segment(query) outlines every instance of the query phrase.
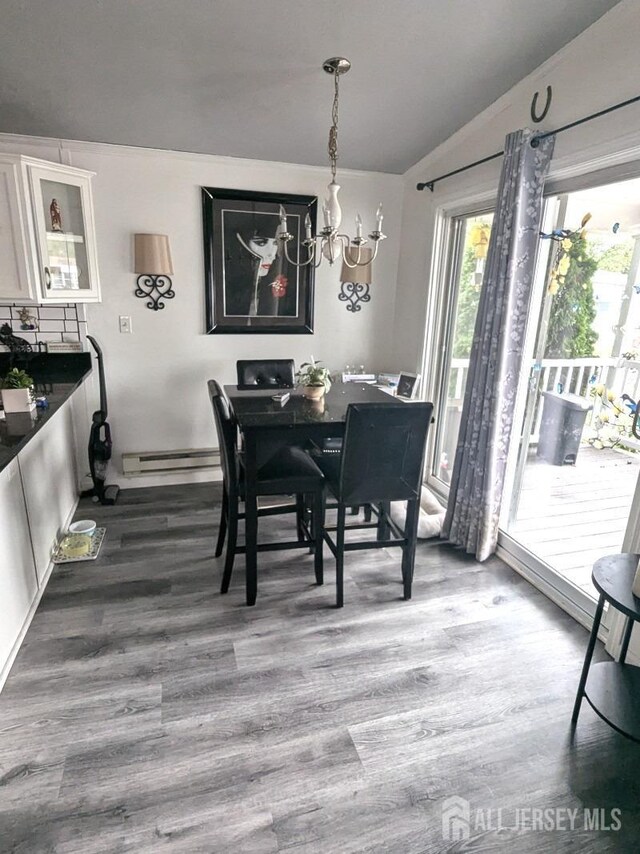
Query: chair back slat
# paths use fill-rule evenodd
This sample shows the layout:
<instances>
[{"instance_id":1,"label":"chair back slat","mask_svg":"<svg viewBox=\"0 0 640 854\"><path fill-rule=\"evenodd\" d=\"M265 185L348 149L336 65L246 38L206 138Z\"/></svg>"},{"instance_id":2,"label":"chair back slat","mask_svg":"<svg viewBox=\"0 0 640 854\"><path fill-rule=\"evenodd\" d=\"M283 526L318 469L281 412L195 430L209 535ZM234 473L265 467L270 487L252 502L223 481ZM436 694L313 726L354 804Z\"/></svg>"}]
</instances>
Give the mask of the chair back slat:
<instances>
[{"instance_id":1,"label":"chair back slat","mask_svg":"<svg viewBox=\"0 0 640 854\"><path fill-rule=\"evenodd\" d=\"M427 434L433 411L433 404L424 402L407 403L401 406L390 401L389 403L368 403L352 404L348 407L340 470L340 500L349 505L389 501L419 499L421 486Z\"/></svg>"},{"instance_id":2,"label":"chair back slat","mask_svg":"<svg viewBox=\"0 0 640 854\"><path fill-rule=\"evenodd\" d=\"M295 375L294 361L290 359L273 359L269 360L237 360L237 385L240 390L248 390L258 388L284 389L293 388L295 383Z\"/></svg>"},{"instance_id":3,"label":"chair back slat","mask_svg":"<svg viewBox=\"0 0 640 854\"><path fill-rule=\"evenodd\" d=\"M236 425L231 416L228 402L220 385L213 379L208 381L207 385L214 416L224 480L229 494L237 495L238 487L237 440L237 432Z\"/></svg>"}]
</instances>

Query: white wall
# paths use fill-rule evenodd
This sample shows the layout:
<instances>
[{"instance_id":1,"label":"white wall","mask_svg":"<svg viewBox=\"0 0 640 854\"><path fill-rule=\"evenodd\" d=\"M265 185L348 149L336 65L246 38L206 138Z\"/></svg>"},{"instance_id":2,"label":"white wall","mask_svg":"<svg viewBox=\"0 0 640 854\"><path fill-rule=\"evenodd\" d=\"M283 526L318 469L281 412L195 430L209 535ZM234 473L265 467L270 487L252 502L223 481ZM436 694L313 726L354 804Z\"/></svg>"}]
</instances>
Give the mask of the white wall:
<instances>
[{"instance_id":1,"label":"white wall","mask_svg":"<svg viewBox=\"0 0 640 854\"><path fill-rule=\"evenodd\" d=\"M67 163L94 171L94 198L103 304L87 306L89 329L103 347L109 395L109 418L113 432L116 463L123 452L212 446L216 444L205 382L211 376L226 384L235 382L235 361L239 358L293 357L298 365L312 354L333 369L341 370L345 363L360 363L373 370L387 369L392 349L391 328L393 320L403 184L400 176L349 171L339 172L345 228L352 233L355 214L360 211L366 228L373 228L376 207L381 200L385 209L385 230L389 234L375 263L371 302L354 315L338 299L340 265L316 270L315 335L205 335L202 228L200 186L209 186L324 196L329 176L329 169L74 142L61 142L0 135L0 149ZM156 232L170 235L175 274L173 280L176 296L163 311L153 312L145 307L145 301L134 297L135 276L132 272L132 235L136 232ZM133 335L119 334L118 315L132 316Z\"/></svg>"},{"instance_id":2,"label":"white wall","mask_svg":"<svg viewBox=\"0 0 640 854\"><path fill-rule=\"evenodd\" d=\"M431 284L432 251L437 209L448 210L476 198L489 198L496 193L501 163L500 159L437 184L434 192L416 190L416 182L430 179L501 150L507 133L532 124L529 113L533 92L538 91L543 105L548 83L553 87L553 104L543 124L534 126L540 130L551 130L640 93L640 3L636 0L624 0L597 22L405 174L405 188L394 334L393 363L410 371L420 367ZM620 159L618 155L640 160L640 103L557 136L550 178L566 176L606 165L603 159L612 153L612 160Z\"/></svg>"}]
</instances>

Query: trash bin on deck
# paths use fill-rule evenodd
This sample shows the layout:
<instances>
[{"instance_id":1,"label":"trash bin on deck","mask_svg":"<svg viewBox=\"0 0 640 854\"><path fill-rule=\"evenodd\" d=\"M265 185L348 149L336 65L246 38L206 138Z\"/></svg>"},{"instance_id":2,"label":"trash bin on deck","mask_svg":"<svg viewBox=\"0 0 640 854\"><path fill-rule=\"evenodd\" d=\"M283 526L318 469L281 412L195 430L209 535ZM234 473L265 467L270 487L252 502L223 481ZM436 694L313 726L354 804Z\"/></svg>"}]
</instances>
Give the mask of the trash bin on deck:
<instances>
[{"instance_id":1,"label":"trash bin on deck","mask_svg":"<svg viewBox=\"0 0 640 854\"><path fill-rule=\"evenodd\" d=\"M561 394L551 391L542 391L544 402L537 449L537 456L554 465L575 464L577 457L581 438L587 414L593 408L592 404L576 394Z\"/></svg>"}]
</instances>

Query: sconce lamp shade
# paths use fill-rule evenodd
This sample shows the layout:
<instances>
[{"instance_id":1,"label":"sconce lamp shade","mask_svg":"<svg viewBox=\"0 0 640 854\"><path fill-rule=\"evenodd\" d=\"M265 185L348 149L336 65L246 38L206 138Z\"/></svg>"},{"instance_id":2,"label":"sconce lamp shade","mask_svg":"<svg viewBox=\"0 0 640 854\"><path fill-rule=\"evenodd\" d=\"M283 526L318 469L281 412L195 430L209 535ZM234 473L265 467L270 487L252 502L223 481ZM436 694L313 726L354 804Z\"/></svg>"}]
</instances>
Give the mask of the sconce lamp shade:
<instances>
[{"instance_id":1,"label":"sconce lamp shade","mask_svg":"<svg viewBox=\"0 0 640 854\"><path fill-rule=\"evenodd\" d=\"M173 275L174 272L172 262L168 235L159 234L134 234L134 273L157 275Z\"/></svg>"},{"instance_id":2,"label":"sconce lamp shade","mask_svg":"<svg viewBox=\"0 0 640 854\"><path fill-rule=\"evenodd\" d=\"M359 259L359 264L355 267L349 267L343 260L340 281L344 283L371 284L372 280L372 249L361 247L359 257L357 248L349 247L345 251L348 255L349 262L353 264Z\"/></svg>"}]
</instances>

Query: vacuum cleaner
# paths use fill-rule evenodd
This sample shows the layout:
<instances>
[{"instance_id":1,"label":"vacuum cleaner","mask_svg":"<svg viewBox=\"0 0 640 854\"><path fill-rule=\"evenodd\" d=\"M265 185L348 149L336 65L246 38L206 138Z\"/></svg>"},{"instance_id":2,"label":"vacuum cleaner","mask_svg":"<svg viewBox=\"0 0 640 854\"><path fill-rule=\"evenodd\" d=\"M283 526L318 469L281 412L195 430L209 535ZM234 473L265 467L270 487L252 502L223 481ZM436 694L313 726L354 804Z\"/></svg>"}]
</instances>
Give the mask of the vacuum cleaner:
<instances>
[{"instance_id":1,"label":"vacuum cleaner","mask_svg":"<svg viewBox=\"0 0 640 854\"><path fill-rule=\"evenodd\" d=\"M116 484L105 485L107 466L112 454L112 443L110 426L107 420L108 410L102 349L92 336L86 335L96 354L98 366L100 401L100 408L93 413L88 449L90 472L94 488L83 492L83 496L92 497L94 502L104 505L115 505L120 489Z\"/></svg>"}]
</instances>

